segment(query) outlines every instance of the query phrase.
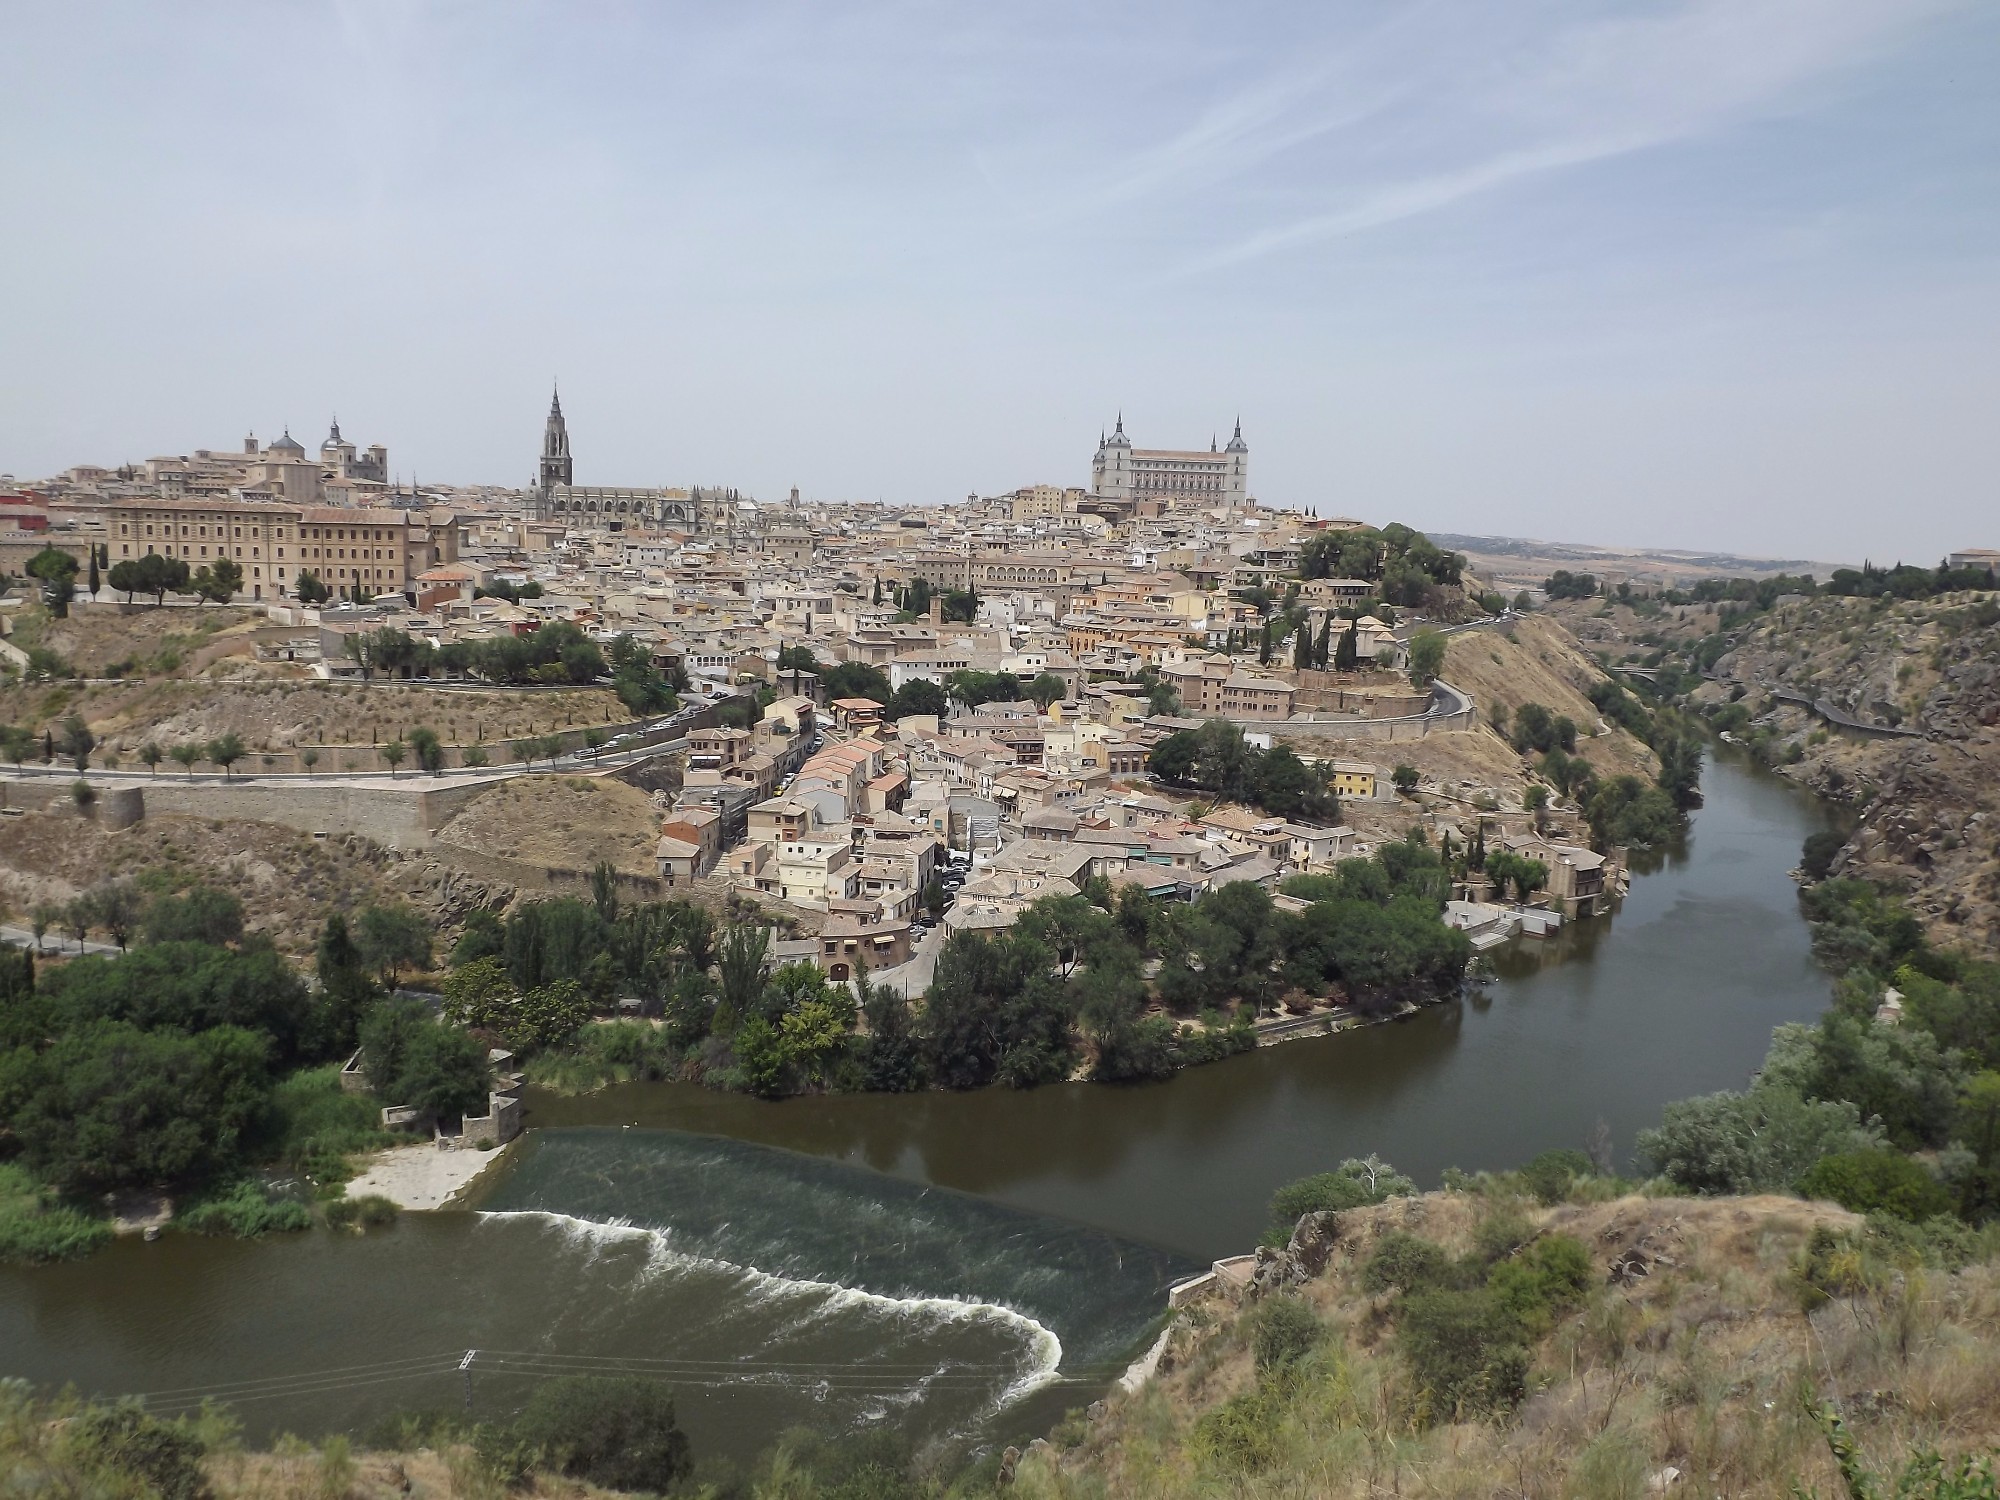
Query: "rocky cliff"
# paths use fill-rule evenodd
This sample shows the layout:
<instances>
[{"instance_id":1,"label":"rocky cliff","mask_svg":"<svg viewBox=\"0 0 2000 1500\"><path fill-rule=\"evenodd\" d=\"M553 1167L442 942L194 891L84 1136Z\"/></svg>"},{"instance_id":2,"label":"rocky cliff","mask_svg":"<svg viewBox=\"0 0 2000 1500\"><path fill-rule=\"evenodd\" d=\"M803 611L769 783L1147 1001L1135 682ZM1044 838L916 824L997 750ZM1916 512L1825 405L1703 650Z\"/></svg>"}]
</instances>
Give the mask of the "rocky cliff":
<instances>
[{"instance_id":1,"label":"rocky cliff","mask_svg":"<svg viewBox=\"0 0 2000 1500\"><path fill-rule=\"evenodd\" d=\"M1867 876L1903 887L1934 940L1991 956L2000 947L2000 637L2000 608L1978 595L1909 603L1825 597L1788 604L1741 630L1695 697L1719 713L1740 702L1745 714L1723 718L1784 774L1853 812L1850 835L1831 865L1833 873Z\"/></svg>"}]
</instances>

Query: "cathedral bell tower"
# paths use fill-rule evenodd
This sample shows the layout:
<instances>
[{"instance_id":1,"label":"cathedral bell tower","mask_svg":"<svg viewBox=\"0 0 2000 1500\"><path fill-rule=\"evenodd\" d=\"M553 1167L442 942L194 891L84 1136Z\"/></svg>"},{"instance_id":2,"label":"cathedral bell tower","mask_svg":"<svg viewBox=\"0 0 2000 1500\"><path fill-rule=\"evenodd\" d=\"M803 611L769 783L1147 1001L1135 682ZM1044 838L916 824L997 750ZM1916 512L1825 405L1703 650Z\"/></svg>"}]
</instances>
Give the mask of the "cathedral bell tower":
<instances>
[{"instance_id":1,"label":"cathedral bell tower","mask_svg":"<svg viewBox=\"0 0 2000 1500\"><path fill-rule=\"evenodd\" d=\"M552 395L552 403L546 424L538 476L540 497L545 506L553 489L558 486L568 487L573 483L572 464L568 432L557 392Z\"/></svg>"}]
</instances>

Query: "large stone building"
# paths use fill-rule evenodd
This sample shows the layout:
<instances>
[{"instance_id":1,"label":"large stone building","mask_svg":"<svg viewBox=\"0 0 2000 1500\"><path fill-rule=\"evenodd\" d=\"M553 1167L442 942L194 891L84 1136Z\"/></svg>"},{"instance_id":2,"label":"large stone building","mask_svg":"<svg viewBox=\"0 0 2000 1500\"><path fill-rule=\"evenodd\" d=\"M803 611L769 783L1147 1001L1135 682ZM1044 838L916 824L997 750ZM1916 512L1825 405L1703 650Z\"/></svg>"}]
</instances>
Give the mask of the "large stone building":
<instances>
[{"instance_id":1,"label":"large stone building","mask_svg":"<svg viewBox=\"0 0 2000 1500\"><path fill-rule=\"evenodd\" d=\"M237 561L244 571L240 595L255 601L291 596L300 573L308 571L337 593L351 593L358 587L370 595L408 591L422 572L457 559L458 523L449 513L283 504L266 501L194 500L127 500L87 508L101 523L112 564L155 553L185 560L195 569L224 556Z\"/></svg>"},{"instance_id":2,"label":"large stone building","mask_svg":"<svg viewBox=\"0 0 2000 1500\"><path fill-rule=\"evenodd\" d=\"M536 515L539 520L559 522L578 529L613 531L660 528L696 532L703 530L716 502L698 490L580 486L574 484L573 461L566 422L557 394L552 396L534 490Z\"/></svg>"},{"instance_id":3,"label":"large stone building","mask_svg":"<svg viewBox=\"0 0 2000 1500\"><path fill-rule=\"evenodd\" d=\"M1238 420L1230 443L1218 450L1212 438L1210 450L1142 450L1134 448L1122 428L1122 412L1111 436L1102 437L1092 467L1092 499L1114 505L1158 502L1171 509L1242 505L1246 501L1248 449Z\"/></svg>"}]
</instances>

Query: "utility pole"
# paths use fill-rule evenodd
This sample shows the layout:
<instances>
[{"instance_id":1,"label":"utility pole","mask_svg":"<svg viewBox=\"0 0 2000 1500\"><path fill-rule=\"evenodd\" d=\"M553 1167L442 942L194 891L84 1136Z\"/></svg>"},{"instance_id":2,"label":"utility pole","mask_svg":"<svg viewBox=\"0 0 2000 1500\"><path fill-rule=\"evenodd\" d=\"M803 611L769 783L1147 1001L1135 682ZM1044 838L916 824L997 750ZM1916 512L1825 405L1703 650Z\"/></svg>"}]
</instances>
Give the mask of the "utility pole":
<instances>
[{"instance_id":1,"label":"utility pole","mask_svg":"<svg viewBox=\"0 0 2000 1500\"><path fill-rule=\"evenodd\" d=\"M477 1351L470 1348L465 1354L458 1368L463 1377L465 1409L469 1416L473 1407L472 1368Z\"/></svg>"}]
</instances>

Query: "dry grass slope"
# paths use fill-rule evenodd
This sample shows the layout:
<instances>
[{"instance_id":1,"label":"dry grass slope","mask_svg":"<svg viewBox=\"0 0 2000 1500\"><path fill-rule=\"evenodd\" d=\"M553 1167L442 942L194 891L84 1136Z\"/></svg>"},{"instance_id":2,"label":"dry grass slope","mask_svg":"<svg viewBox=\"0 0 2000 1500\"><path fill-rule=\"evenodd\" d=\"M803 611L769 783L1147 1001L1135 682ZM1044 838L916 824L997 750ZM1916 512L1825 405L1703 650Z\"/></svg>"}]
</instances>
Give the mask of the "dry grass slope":
<instances>
[{"instance_id":1,"label":"dry grass slope","mask_svg":"<svg viewBox=\"0 0 2000 1500\"><path fill-rule=\"evenodd\" d=\"M1870 1467L1890 1472L1918 1448L1977 1454L2000 1446L2000 1278L1989 1264L1954 1273L1911 1269L1806 1315L1792 1275L1814 1226L1851 1229L1854 1217L1831 1207L1775 1198L1707 1200L1636 1198L1531 1211L1541 1230L1579 1239L1596 1265L1596 1285L1535 1349L1527 1402L1510 1419L1425 1426L1394 1340L1390 1298L1363 1291L1359 1272L1383 1234L1400 1228L1464 1252L1489 1201L1469 1193L1439 1193L1344 1214L1331 1262L1302 1292L1329 1329L1325 1341L1274 1388L1260 1463L1215 1447L1201 1418L1257 1384L1246 1315L1214 1301L1185 1313L1174 1331L1165 1373L1133 1394L1114 1398L1101 1420L1063 1434L1074 1445L1029 1456L1016 1492L1036 1500L1174 1500L1178 1497L1522 1496L1542 1500L1674 1493L1782 1500L1798 1485L1824 1496L1846 1493L1801 1394L1836 1400ZM1619 1263L1645 1265L1636 1278L1608 1274Z\"/></svg>"},{"instance_id":2,"label":"dry grass slope","mask_svg":"<svg viewBox=\"0 0 2000 1500\"><path fill-rule=\"evenodd\" d=\"M546 868L586 871L605 859L623 874L655 875L654 851L661 815L646 792L609 777L528 776L511 778L478 797L437 831L435 838L441 844Z\"/></svg>"}]
</instances>

